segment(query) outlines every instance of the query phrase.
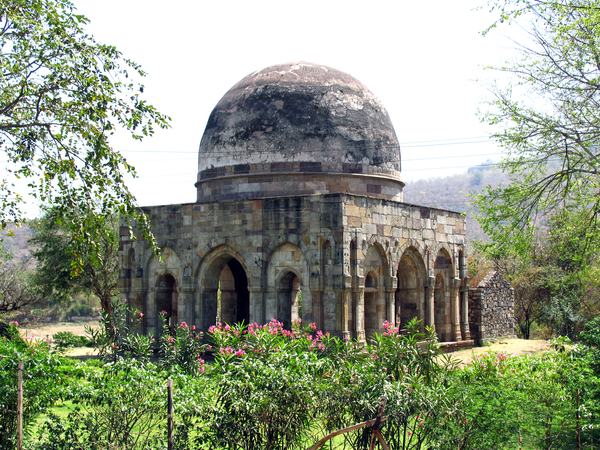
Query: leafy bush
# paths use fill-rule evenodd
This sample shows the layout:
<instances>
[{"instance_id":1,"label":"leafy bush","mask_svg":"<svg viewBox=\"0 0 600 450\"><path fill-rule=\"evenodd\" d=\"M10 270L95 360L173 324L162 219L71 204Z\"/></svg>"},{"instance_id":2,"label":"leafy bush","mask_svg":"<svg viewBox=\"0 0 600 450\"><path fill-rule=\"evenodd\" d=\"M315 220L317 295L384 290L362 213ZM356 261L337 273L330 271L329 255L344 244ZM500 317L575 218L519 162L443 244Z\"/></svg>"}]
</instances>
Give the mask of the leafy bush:
<instances>
[{"instance_id":1,"label":"leafy bush","mask_svg":"<svg viewBox=\"0 0 600 450\"><path fill-rule=\"evenodd\" d=\"M92 307L86 304L81 303L75 305L70 308L67 314L67 316L72 317L77 317L92 316L94 315L94 311Z\"/></svg>"},{"instance_id":2,"label":"leafy bush","mask_svg":"<svg viewBox=\"0 0 600 450\"><path fill-rule=\"evenodd\" d=\"M62 396L67 386L68 378L62 378L57 382L60 367L62 360L52 353L51 347L48 342L24 339L20 336L16 324L12 323L9 328L7 336L0 337L0 450L16 449L17 408L17 368L20 361L24 361L24 391L23 420L24 430L30 427L37 415L46 411Z\"/></svg>"},{"instance_id":3,"label":"leafy bush","mask_svg":"<svg viewBox=\"0 0 600 450\"><path fill-rule=\"evenodd\" d=\"M56 333L52 335L53 342L58 348L63 349L74 347L82 347L88 345L90 342L88 338L84 336L80 336L68 331L62 331Z\"/></svg>"},{"instance_id":4,"label":"leafy bush","mask_svg":"<svg viewBox=\"0 0 600 450\"><path fill-rule=\"evenodd\" d=\"M154 339L152 335L143 335L130 332L129 324L142 318L143 314L138 311L129 309L126 300L120 301L116 300L112 302L112 312L109 314L102 310L100 325L96 330L90 327L86 327L86 332L89 338L90 345L97 350L101 358L107 362L114 362L127 357L132 357L144 362L148 360L153 354Z\"/></svg>"},{"instance_id":5,"label":"leafy bush","mask_svg":"<svg viewBox=\"0 0 600 450\"><path fill-rule=\"evenodd\" d=\"M36 450L54 450L72 448L89 450L112 449L143 449L160 447L164 434L164 425L166 414L166 381L160 376L153 365L144 365L134 360L122 360L106 365L103 370L89 370L86 382L81 384L72 392L71 399L76 408L65 418L50 416L43 425L41 435L36 446Z\"/></svg>"},{"instance_id":6,"label":"leafy bush","mask_svg":"<svg viewBox=\"0 0 600 450\"><path fill-rule=\"evenodd\" d=\"M203 356L207 347L201 340L202 332L196 333L196 329L194 325L189 325L185 322L181 322L178 326L176 325L174 329L170 329L165 314L161 313L161 317L163 325L160 340L160 363L162 367L168 370L174 370L179 369L189 375L197 375L203 373L205 369Z\"/></svg>"}]
</instances>

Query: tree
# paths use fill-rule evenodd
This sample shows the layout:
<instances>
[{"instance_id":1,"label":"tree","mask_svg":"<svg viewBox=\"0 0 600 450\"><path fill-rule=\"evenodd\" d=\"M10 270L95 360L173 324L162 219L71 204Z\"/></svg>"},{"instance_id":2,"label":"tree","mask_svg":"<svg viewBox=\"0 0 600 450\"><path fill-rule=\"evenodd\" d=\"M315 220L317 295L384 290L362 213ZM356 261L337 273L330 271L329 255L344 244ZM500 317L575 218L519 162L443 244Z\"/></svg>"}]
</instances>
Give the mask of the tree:
<instances>
[{"instance_id":1,"label":"tree","mask_svg":"<svg viewBox=\"0 0 600 450\"><path fill-rule=\"evenodd\" d=\"M497 69L507 75L510 82L496 85L492 90L494 96L483 119L498 129L492 136L508 153L500 167L510 175L511 184L504 188L489 187L476 201L481 213L479 220L484 230L493 240L487 251L496 255L527 254L536 238L536 233L555 212L566 207L576 214L587 232L580 244L589 252L600 236L600 178L598 172L600 162L600 2L596 0L494 0L488 3L500 13L500 18L487 32L499 24L517 22L530 40L519 45L520 59Z\"/></svg>"},{"instance_id":2,"label":"tree","mask_svg":"<svg viewBox=\"0 0 600 450\"><path fill-rule=\"evenodd\" d=\"M32 278L33 283L44 297L52 297L59 301L68 301L75 293L90 292L99 298L104 312L111 313L111 300L118 295L117 281L119 272L118 255L118 219L114 217L108 222L104 216L97 216L99 223L95 226L99 228L107 225L111 228L104 230L92 251L87 243L74 235L69 224L61 221L61 212L51 208L40 220L32 222L33 237L28 241L36 248L31 254L37 261L37 267ZM92 216L85 219L91 222L96 218Z\"/></svg>"},{"instance_id":3,"label":"tree","mask_svg":"<svg viewBox=\"0 0 600 450\"><path fill-rule=\"evenodd\" d=\"M7 313L37 302L39 297L26 278L29 269L27 262L15 262L9 259L1 258L0 269L0 314Z\"/></svg>"},{"instance_id":4,"label":"tree","mask_svg":"<svg viewBox=\"0 0 600 450\"><path fill-rule=\"evenodd\" d=\"M135 175L135 169L109 144L109 138L117 128L127 129L135 140L152 135L155 127L167 128L169 119L142 98L143 86L134 79L146 75L138 65L123 56L115 47L98 43L83 30L88 21L83 15L77 14L73 5L67 0L0 0L0 148L8 160L9 177L2 181L0 223L4 227L8 220L23 220L19 205L23 200L22 194L16 191L14 178L26 179L34 197L55 208L55 212L79 239L89 243L92 251L99 247L95 243L107 227L97 227L101 216L111 217L116 213L137 221L147 238L151 239L146 217L137 209L135 199L124 184L124 174Z\"/></svg>"}]
</instances>

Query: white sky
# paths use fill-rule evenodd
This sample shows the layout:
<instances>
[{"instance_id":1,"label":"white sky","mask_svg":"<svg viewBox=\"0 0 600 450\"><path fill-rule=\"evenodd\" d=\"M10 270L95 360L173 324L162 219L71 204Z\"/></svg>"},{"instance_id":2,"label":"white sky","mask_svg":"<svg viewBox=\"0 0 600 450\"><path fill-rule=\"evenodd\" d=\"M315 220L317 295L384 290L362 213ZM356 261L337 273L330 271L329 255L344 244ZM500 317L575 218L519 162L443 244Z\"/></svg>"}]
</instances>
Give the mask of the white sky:
<instances>
[{"instance_id":1,"label":"white sky","mask_svg":"<svg viewBox=\"0 0 600 450\"><path fill-rule=\"evenodd\" d=\"M494 74L481 68L485 65L502 63L511 51L506 41L492 36L483 38L479 33L495 18L485 11L472 10L484 0L376 1L305 0L301 2L248 0L177 1L129 0L75 0L79 11L91 20L88 30L98 42L114 45L127 57L139 63L148 74L144 81L146 99L172 118L172 127L138 143L119 135L112 143L137 168L139 177L128 184L142 206L194 202L198 146L210 112L227 90L249 73L271 65L294 61L306 61L329 66L348 73L362 82L380 99L390 115L400 142L404 181L463 173L469 167L500 156L498 148L486 138L490 131L477 117L477 110L486 95L485 80Z\"/></svg>"}]
</instances>

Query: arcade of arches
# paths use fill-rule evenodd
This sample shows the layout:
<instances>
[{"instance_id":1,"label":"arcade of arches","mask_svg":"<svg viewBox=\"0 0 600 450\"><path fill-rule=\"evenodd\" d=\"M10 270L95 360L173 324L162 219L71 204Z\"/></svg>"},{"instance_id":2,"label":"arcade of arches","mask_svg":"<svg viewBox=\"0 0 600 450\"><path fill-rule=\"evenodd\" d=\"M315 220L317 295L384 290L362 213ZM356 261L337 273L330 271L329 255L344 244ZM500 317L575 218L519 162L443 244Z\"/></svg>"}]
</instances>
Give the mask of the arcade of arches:
<instances>
[{"instance_id":1,"label":"arcade of arches","mask_svg":"<svg viewBox=\"0 0 600 450\"><path fill-rule=\"evenodd\" d=\"M298 242L297 238L260 249L260 259L255 253L245 254L242 245L234 245L233 240L213 241L214 246L200 258L197 252L188 254L178 246L162 248L162 260L152 256L146 261L135 257L144 251L135 251L136 241L129 242L127 265L136 266L136 270L125 270L122 292L130 298L130 303L144 313L144 321L139 331L159 333L160 311L165 311L170 322L185 321L206 332L214 323L267 323L272 317L284 323L284 327L291 328L292 320L301 319L306 323L315 322L318 328L338 336L366 339L373 334L383 332L383 322L387 320L402 326L415 317L421 321L422 327L433 325L441 341L470 340L468 317L467 278L458 276L466 273L464 251L439 246L437 251L419 244L392 248L388 240L354 238L346 244L322 237L314 240L315 248ZM193 256L194 263L185 263Z\"/></svg>"}]
</instances>

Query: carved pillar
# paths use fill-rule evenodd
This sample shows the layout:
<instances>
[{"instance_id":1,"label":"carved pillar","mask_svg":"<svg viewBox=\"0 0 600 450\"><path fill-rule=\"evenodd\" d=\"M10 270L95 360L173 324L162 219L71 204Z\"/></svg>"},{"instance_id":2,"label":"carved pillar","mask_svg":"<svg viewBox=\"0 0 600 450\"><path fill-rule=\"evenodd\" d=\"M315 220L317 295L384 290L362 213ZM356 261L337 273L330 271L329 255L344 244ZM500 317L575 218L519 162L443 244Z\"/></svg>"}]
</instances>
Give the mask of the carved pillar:
<instances>
[{"instance_id":1,"label":"carved pillar","mask_svg":"<svg viewBox=\"0 0 600 450\"><path fill-rule=\"evenodd\" d=\"M395 290L390 289L386 292L387 314L386 320L393 323L395 322Z\"/></svg>"},{"instance_id":2,"label":"carved pillar","mask_svg":"<svg viewBox=\"0 0 600 450\"><path fill-rule=\"evenodd\" d=\"M460 315L460 301L459 297L460 281L462 281L458 278L452 278L450 292L451 300L451 334L456 342L462 340L461 332Z\"/></svg>"},{"instance_id":3,"label":"carved pillar","mask_svg":"<svg viewBox=\"0 0 600 450\"><path fill-rule=\"evenodd\" d=\"M349 325L351 304L351 299L352 293L348 290L344 290L340 292L342 299L342 313L341 334L343 339L351 339L350 333L350 329Z\"/></svg>"},{"instance_id":4,"label":"carved pillar","mask_svg":"<svg viewBox=\"0 0 600 450\"><path fill-rule=\"evenodd\" d=\"M425 316L426 325L432 327L435 331L435 315L434 306L435 284L435 277L428 277L427 282L427 286L425 287L426 307L426 318Z\"/></svg>"},{"instance_id":5,"label":"carved pillar","mask_svg":"<svg viewBox=\"0 0 600 450\"><path fill-rule=\"evenodd\" d=\"M356 309L355 308L356 314L355 318L356 330L356 338L363 343L366 339L364 325L365 312L364 297L364 282L363 286L354 292Z\"/></svg>"},{"instance_id":6,"label":"carved pillar","mask_svg":"<svg viewBox=\"0 0 600 450\"><path fill-rule=\"evenodd\" d=\"M461 317L462 337L465 341L471 339L470 332L469 321L468 298L468 290L469 290L468 286L463 286L460 291L461 299Z\"/></svg>"}]
</instances>

